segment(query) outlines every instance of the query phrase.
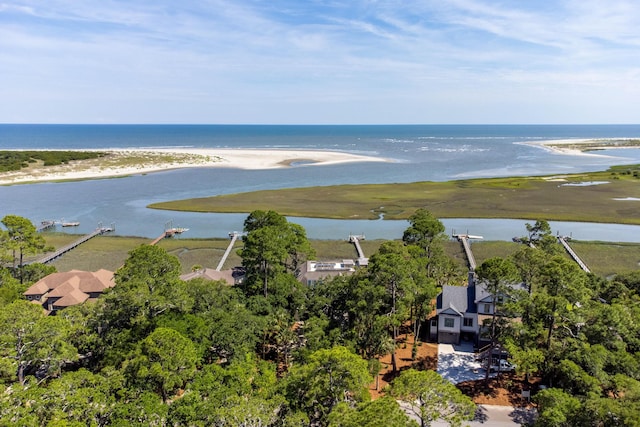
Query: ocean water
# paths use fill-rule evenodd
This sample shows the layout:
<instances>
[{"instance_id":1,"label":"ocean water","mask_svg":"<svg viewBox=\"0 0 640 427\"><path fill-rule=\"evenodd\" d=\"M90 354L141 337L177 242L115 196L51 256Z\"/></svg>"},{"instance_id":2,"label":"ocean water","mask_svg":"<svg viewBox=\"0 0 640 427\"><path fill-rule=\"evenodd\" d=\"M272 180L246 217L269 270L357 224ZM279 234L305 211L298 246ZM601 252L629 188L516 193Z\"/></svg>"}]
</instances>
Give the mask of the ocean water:
<instances>
[{"instance_id":1,"label":"ocean water","mask_svg":"<svg viewBox=\"0 0 640 427\"><path fill-rule=\"evenodd\" d=\"M319 185L437 181L479 177L554 174L600 170L612 165L640 163L640 149L601 150L597 155L568 155L558 154L525 143L559 139L640 137L640 125L355 125L351 126L223 125L0 125L0 149L94 149L139 147L296 149L335 150L387 158L390 162L360 163L324 166L302 165L284 169L261 171L219 168L184 169L123 178L61 183L48 183L0 187L0 216L15 214L27 217L36 222L47 219L79 220L82 225L73 231L82 234L101 224L115 224L117 234L153 237L161 234L167 224L189 228L189 237L225 237L231 231L240 230L246 214L228 215L167 212L148 209L147 205L154 202L257 190ZM399 238L407 223L403 221L337 221L291 218L303 225L311 238L346 238L349 232L366 234L368 238ZM587 240L640 241L639 228L609 225L557 223L561 233ZM448 227L483 235L490 239L505 239L524 233L524 221L482 220L443 220Z\"/></svg>"}]
</instances>

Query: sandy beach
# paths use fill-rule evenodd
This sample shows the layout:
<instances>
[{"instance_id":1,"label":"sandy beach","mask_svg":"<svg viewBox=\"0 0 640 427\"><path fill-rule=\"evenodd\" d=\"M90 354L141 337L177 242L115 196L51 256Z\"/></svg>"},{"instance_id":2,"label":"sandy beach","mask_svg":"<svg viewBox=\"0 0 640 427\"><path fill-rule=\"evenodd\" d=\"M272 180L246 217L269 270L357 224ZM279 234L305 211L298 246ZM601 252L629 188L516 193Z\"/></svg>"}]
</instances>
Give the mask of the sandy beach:
<instances>
[{"instance_id":1,"label":"sandy beach","mask_svg":"<svg viewBox=\"0 0 640 427\"><path fill-rule=\"evenodd\" d=\"M42 182L107 178L149 173L173 169L199 167L221 167L247 169L265 169L318 166L354 162L383 162L391 160L378 157L359 155L336 151L237 149L159 149L91 150L110 154L98 159L78 161L63 165L45 167L37 165L17 171L0 173L0 185L7 185Z\"/></svg>"},{"instance_id":2,"label":"sandy beach","mask_svg":"<svg viewBox=\"0 0 640 427\"><path fill-rule=\"evenodd\" d=\"M640 147L640 140L633 138L611 138L609 139L575 139L553 140L530 142L523 142L519 144L538 147L558 154L609 157L611 156L596 153L598 150L607 149L636 148Z\"/></svg>"}]
</instances>

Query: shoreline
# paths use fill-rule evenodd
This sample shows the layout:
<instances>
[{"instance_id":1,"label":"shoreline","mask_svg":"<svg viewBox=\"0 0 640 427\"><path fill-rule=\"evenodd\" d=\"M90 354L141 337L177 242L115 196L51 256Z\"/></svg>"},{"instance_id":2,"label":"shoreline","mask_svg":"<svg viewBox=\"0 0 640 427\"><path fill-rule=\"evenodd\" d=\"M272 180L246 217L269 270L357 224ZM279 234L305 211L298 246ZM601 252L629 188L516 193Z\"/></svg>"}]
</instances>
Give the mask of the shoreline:
<instances>
[{"instance_id":1,"label":"shoreline","mask_svg":"<svg viewBox=\"0 0 640 427\"><path fill-rule=\"evenodd\" d=\"M617 149L640 148L640 139L636 138L601 138L595 139L591 138L589 139L567 139L555 140L533 141L517 142L516 144L531 146L544 149L555 154L579 156L592 156L608 158L613 158L616 156L595 153L594 151L606 149Z\"/></svg>"},{"instance_id":2,"label":"shoreline","mask_svg":"<svg viewBox=\"0 0 640 427\"><path fill-rule=\"evenodd\" d=\"M109 153L105 157L97 159L78 161L56 166L37 166L9 172L0 173L0 185L30 184L57 181L85 180L120 177L186 168L201 167L205 168L218 167L257 170L328 165L358 162L391 162L392 160L379 157L355 154L337 151L310 150L248 149L152 148L131 148L127 149L77 149L68 151L90 151ZM42 149L33 151L62 151Z\"/></svg>"},{"instance_id":3,"label":"shoreline","mask_svg":"<svg viewBox=\"0 0 640 427\"><path fill-rule=\"evenodd\" d=\"M187 168L201 167L208 168L233 168L251 170L260 170L296 167L319 166L355 162L393 162L394 160L370 155L356 154L341 151L319 150L264 148L248 149L220 148L154 148L134 148L80 149L39 149L30 151L91 151L108 153L108 155L99 159L76 161L61 165L45 167L38 165L16 171L4 172L0 173L0 186L66 181L72 181L113 178ZM616 158L609 154L597 154L598 150L609 149L640 148L640 138L590 138L515 142L515 144L537 147L555 154L577 156L594 156L608 158ZM1 151L22 151L17 149L0 150Z\"/></svg>"}]
</instances>

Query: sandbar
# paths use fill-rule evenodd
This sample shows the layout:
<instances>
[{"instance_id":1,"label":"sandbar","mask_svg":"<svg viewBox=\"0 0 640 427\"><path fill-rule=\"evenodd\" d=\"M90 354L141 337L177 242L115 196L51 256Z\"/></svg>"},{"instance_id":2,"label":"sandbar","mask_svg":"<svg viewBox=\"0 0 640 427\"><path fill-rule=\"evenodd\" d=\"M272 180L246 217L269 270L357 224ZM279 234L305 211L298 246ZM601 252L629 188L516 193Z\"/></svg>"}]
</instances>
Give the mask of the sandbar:
<instances>
[{"instance_id":1,"label":"sandbar","mask_svg":"<svg viewBox=\"0 0 640 427\"><path fill-rule=\"evenodd\" d=\"M603 138L599 139L573 139L553 140L520 142L517 144L533 146L547 150L557 154L570 155L599 156L600 157L614 157L612 156L597 153L598 150L609 149L640 148L640 138Z\"/></svg>"},{"instance_id":2,"label":"sandbar","mask_svg":"<svg viewBox=\"0 0 640 427\"><path fill-rule=\"evenodd\" d=\"M221 167L251 170L317 166L356 162L388 162L392 160L379 157L336 151L310 150L250 149L234 149L166 148L155 148L149 149L132 148L128 149L90 149L70 151L99 151L109 155L98 159L75 161L68 164L45 167L37 164L21 170L0 173L0 185L7 185L59 181L108 178L144 174L175 169L198 167L202 168Z\"/></svg>"}]
</instances>

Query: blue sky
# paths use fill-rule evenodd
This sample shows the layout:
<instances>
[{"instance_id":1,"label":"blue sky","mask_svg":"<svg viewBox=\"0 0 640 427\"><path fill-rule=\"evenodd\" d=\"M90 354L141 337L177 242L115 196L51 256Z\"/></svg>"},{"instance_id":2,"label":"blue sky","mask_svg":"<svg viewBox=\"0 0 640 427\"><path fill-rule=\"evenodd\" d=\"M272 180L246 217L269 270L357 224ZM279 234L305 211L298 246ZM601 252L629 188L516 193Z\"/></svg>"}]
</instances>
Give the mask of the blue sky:
<instances>
[{"instance_id":1,"label":"blue sky","mask_svg":"<svg viewBox=\"0 0 640 427\"><path fill-rule=\"evenodd\" d=\"M235 0L166 0L0 0L0 123L281 123L285 124L408 123L640 123L640 2L636 0Z\"/></svg>"}]
</instances>

